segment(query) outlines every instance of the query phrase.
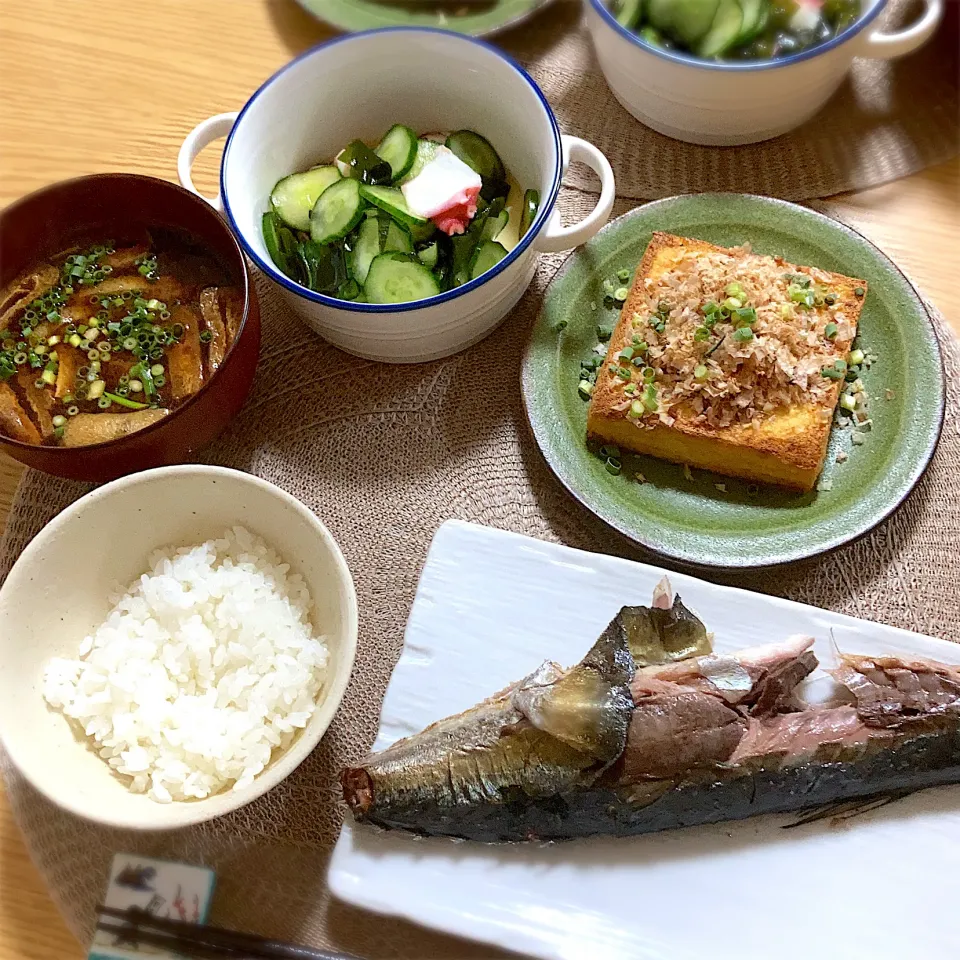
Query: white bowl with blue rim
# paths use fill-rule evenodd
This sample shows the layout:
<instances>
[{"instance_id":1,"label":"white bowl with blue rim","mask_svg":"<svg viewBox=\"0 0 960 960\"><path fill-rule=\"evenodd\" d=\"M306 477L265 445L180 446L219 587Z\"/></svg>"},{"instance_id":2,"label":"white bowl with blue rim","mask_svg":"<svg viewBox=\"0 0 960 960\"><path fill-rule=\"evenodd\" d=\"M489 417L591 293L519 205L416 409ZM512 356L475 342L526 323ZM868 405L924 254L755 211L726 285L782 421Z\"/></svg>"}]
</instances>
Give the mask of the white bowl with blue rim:
<instances>
[{"instance_id":1,"label":"white bowl with blue rim","mask_svg":"<svg viewBox=\"0 0 960 960\"><path fill-rule=\"evenodd\" d=\"M734 145L762 141L790 131L815 115L841 84L855 57L891 59L913 52L932 36L943 15L943 0L923 0L923 13L909 26L895 33L884 33L875 23L888 0L863 0L862 15L849 29L818 46L772 60L717 62L653 45L618 23L608 0L584 0L587 22L600 66L614 97L638 120L663 134L687 142L710 145Z\"/></svg>"},{"instance_id":2,"label":"white bowl with blue rim","mask_svg":"<svg viewBox=\"0 0 960 960\"><path fill-rule=\"evenodd\" d=\"M226 135L218 197L205 199L223 212L250 258L276 283L300 318L334 345L361 357L388 362L421 362L446 356L475 344L492 331L518 301L533 277L538 253L567 251L589 240L608 220L615 194L613 172L599 149L576 137L562 135L546 98L532 79L506 55L482 41L432 29L393 28L343 36L304 53L267 80L239 112L218 115L199 124L184 141L177 166L182 185L198 194L189 173L194 159L207 143ZM284 275L270 259L260 228L272 188L281 177L333 157L346 143L358 138L373 142L394 123L404 123L418 132L472 129L491 141L518 184L539 190L541 201L535 221L510 253L484 275L450 291L412 303L381 305L344 301L309 290ZM583 220L565 227L556 206L561 183L569 162L580 161L597 172L601 188L597 205Z\"/></svg>"}]
</instances>

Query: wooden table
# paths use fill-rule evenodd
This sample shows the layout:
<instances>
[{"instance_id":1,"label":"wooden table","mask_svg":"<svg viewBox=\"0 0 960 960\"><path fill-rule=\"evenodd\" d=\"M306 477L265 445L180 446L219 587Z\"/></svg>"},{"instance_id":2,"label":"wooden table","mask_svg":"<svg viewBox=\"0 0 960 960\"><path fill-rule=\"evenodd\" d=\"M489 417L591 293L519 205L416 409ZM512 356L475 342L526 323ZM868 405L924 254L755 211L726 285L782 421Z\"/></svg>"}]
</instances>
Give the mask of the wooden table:
<instances>
[{"instance_id":1,"label":"wooden table","mask_svg":"<svg viewBox=\"0 0 960 960\"><path fill-rule=\"evenodd\" d=\"M329 34L291 0L234 0L230 3L183 0L108 0L65 4L59 0L4 0L0 7L0 41L7 81L0 89L0 207L49 182L95 171L128 170L176 180L176 153L185 134L200 119L241 105L262 80L291 57ZM893 184L833 201L832 211L861 230L906 269L945 313L960 335L960 240L960 159ZM63 923L29 857L0 788L0 960L74 960L86 955ZM0 530L5 523L21 467L0 455ZM218 157L212 148L198 162L196 176L200 188L214 193Z\"/></svg>"}]
</instances>

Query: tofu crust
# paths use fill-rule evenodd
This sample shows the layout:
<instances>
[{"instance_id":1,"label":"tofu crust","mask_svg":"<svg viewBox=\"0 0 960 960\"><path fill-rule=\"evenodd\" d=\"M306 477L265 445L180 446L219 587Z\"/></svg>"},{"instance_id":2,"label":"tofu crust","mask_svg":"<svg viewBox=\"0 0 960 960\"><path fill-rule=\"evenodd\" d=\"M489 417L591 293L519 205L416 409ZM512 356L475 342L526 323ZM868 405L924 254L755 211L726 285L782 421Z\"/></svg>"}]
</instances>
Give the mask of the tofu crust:
<instances>
[{"instance_id":1,"label":"tofu crust","mask_svg":"<svg viewBox=\"0 0 960 960\"><path fill-rule=\"evenodd\" d=\"M589 441L615 444L625 450L645 454L734 477L806 491L813 489L824 463L833 416L844 381L832 382L824 400L779 409L753 423L716 427L677 416L672 425L642 423L630 419L623 408L623 382L614 376L598 376L588 411L587 432ZM631 344L634 332L632 319L634 312L646 308L644 280L658 278L672 267L677 252L735 252L704 241L657 232L653 235L638 269L617 325L610 340L603 369L615 361L620 351ZM854 332L846 341L839 338L833 344L835 357L845 359L851 348L867 288L867 281L831 273L828 285L837 298L836 306L852 324ZM802 272L805 268L771 257L786 272ZM864 295L857 298L854 290L862 287Z\"/></svg>"}]
</instances>

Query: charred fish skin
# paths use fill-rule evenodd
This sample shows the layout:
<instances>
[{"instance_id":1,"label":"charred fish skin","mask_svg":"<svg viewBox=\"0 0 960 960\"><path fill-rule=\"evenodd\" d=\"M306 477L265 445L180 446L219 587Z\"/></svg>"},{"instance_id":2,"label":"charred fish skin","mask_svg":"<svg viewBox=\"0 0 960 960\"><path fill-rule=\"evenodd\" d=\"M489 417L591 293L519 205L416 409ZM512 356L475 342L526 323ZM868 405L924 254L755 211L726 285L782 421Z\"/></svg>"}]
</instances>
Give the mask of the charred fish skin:
<instances>
[{"instance_id":1,"label":"charred fish skin","mask_svg":"<svg viewBox=\"0 0 960 960\"><path fill-rule=\"evenodd\" d=\"M376 813L366 819L384 828L398 828L426 835L451 837L491 843L517 841L561 841L600 835L623 837L750 818L761 815L791 813L842 801L960 783L960 728L954 725L935 731L909 736L890 746L873 745L845 759L819 761L753 770L721 769L684 781L652 780L623 785L596 786L549 797L529 797L521 791L502 791L499 802L427 816L420 810L415 823Z\"/></svg>"},{"instance_id":2,"label":"charred fish skin","mask_svg":"<svg viewBox=\"0 0 960 960\"><path fill-rule=\"evenodd\" d=\"M663 784L661 794L650 799L658 784L654 782L593 791L576 796L565 823L542 823L549 831L540 838L557 840L585 836L585 827L595 834L627 836L756 817L760 815L791 813L838 802L960 783L960 727L949 726L940 731L910 736L891 746L871 745L858 757L740 771L736 767L715 777Z\"/></svg>"},{"instance_id":3,"label":"charred fish skin","mask_svg":"<svg viewBox=\"0 0 960 960\"><path fill-rule=\"evenodd\" d=\"M603 633L578 666L565 672L547 663L532 675L464 713L435 723L419 734L399 741L357 767L346 769L341 776L344 798L357 820L418 832L451 836L486 835L488 822L498 820L520 830L527 801L540 800L550 809L562 796L588 787L624 752L633 705L628 684L637 671L624 638Z\"/></svg>"}]
</instances>

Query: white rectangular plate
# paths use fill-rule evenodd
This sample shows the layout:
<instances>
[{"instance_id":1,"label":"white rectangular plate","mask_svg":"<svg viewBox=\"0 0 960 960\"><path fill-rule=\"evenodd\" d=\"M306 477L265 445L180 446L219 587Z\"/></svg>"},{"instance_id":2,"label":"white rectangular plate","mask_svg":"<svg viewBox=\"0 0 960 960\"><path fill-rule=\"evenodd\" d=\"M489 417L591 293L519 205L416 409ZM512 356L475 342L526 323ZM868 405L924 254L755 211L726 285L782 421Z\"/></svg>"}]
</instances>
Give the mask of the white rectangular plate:
<instances>
[{"instance_id":1,"label":"white rectangular plate","mask_svg":"<svg viewBox=\"0 0 960 960\"><path fill-rule=\"evenodd\" d=\"M337 896L359 906L542 958L625 960L745 960L775 955L779 960L868 957L875 960L956 958L960 933L960 786L931 789L839 826L820 823L784 832L780 826L796 818L766 817L625 839L600 838L547 845L489 845L420 838L345 823L332 858L328 883ZM464 710L551 659L566 665L576 664L622 605L647 603L664 570L640 563L581 551L453 520L440 527L430 549L407 627L404 649L385 694L377 750L444 717ZM800 633L814 635L821 663L832 661L831 633L839 648L849 652L914 654L957 663L960 651L949 642L671 573L673 588L715 634L715 650L730 651Z\"/></svg>"}]
</instances>

